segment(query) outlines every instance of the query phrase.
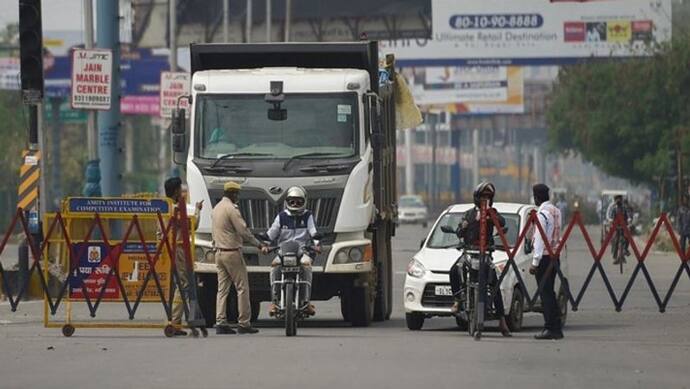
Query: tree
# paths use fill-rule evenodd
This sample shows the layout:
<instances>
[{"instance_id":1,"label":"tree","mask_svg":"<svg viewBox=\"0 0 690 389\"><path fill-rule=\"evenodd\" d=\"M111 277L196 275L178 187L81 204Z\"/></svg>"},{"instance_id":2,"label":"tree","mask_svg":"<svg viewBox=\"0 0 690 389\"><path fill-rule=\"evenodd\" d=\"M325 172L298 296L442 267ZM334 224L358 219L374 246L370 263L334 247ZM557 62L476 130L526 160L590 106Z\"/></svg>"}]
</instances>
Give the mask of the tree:
<instances>
[{"instance_id":1,"label":"tree","mask_svg":"<svg viewBox=\"0 0 690 389\"><path fill-rule=\"evenodd\" d=\"M568 150L578 152L606 172L639 183L652 183L659 177L666 176L675 164L669 155L682 139L681 149L687 152L690 148L690 73L690 35L684 34L669 45L662 47L652 57L623 61L590 62L562 69L552 95L552 103L547 114L549 125L548 133L550 146L555 150ZM687 135L680 140L677 135L679 129L688 129Z\"/></svg>"}]
</instances>

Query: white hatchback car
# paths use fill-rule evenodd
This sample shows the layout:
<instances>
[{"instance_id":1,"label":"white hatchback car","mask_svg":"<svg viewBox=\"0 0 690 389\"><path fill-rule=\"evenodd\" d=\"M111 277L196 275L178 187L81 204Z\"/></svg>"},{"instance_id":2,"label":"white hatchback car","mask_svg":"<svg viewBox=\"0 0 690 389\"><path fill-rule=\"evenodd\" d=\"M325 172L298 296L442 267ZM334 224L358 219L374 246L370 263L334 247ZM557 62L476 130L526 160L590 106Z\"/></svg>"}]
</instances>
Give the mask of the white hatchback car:
<instances>
[{"instance_id":1,"label":"white hatchback car","mask_svg":"<svg viewBox=\"0 0 690 389\"><path fill-rule=\"evenodd\" d=\"M426 228L428 224L428 210L421 197L417 195L406 195L400 197L398 208L398 223L421 224L423 228Z\"/></svg>"},{"instance_id":2,"label":"white hatchback car","mask_svg":"<svg viewBox=\"0 0 690 389\"><path fill-rule=\"evenodd\" d=\"M410 330L418 330L422 328L425 319L437 316L452 316L450 309L454 301L452 295L449 279L449 270L462 254L457 248L460 239L454 234L448 234L440 230L443 225L456 229L466 211L472 208L474 204L459 204L447 208L439 217L428 235L421 243L420 251L414 255L408 266L403 292L403 296L407 325ZM511 268L504 278L500 286L504 302L505 312L509 317L508 323L512 331L521 331L523 315L528 309L527 297L522 295L515 272ZM530 212L536 209L534 205L510 203L495 203L494 207L505 218L507 230L506 237L512 248L519 235L527 223ZM535 278L528 271L531 260L531 256L522 242L516 257L516 264L529 292L533 294L537 289ZM507 253L501 247L500 239L496 239L496 250L493 254L493 261L498 271L503 271L508 259ZM563 325L567 317L568 305L567 294L562 290L557 276L556 287ZM561 270L567 282L567 250L561 254ZM457 325L466 329L467 323L456 317ZM539 299L534 311L541 311Z\"/></svg>"}]
</instances>

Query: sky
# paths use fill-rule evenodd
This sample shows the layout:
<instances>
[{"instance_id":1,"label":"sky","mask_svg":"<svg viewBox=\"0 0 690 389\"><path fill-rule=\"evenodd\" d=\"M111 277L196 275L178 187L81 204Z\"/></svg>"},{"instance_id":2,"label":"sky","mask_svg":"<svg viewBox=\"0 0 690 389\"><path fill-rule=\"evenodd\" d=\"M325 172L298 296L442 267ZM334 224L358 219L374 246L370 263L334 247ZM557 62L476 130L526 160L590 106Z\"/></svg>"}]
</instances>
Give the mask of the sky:
<instances>
[{"instance_id":1,"label":"sky","mask_svg":"<svg viewBox=\"0 0 690 389\"><path fill-rule=\"evenodd\" d=\"M79 31L83 30L83 21L82 0L42 0L42 26L44 31ZM0 0L0 29L9 23L18 23L19 19L19 11L18 0Z\"/></svg>"}]
</instances>

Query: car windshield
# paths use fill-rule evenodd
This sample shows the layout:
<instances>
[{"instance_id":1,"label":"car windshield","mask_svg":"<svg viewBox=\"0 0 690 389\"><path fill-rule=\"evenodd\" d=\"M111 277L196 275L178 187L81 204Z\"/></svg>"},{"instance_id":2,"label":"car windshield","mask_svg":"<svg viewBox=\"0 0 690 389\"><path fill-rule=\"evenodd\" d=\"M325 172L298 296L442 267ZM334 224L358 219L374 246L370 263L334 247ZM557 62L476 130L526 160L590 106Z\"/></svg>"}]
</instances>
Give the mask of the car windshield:
<instances>
[{"instance_id":1,"label":"car windshield","mask_svg":"<svg viewBox=\"0 0 690 389\"><path fill-rule=\"evenodd\" d=\"M464 213L455 212L453 213L447 213L443 215L437 224L427 244L428 248L447 248L459 246L459 239L455 234L445 233L441 230L442 226L448 226L455 230L462 220ZM506 238L511 248L512 248L517 240L519 232L520 218L518 214L505 214L500 214L505 218L507 227ZM495 240L495 244L497 248L504 248L501 240L498 236Z\"/></svg>"},{"instance_id":2,"label":"car windshield","mask_svg":"<svg viewBox=\"0 0 690 389\"><path fill-rule=\"evenodd\" d=\"M401 197L400 199L399 206L402 207L413 208L420 207L424 207L424 203L419 198L415 197Z\"/></svg>"},{"instance_id":3,"label":"car windshield","mask_svg":"<svg viewBox=\"0 0 690 389\"><path fill-rule=\"evenodd\" d=\"M296 94L287 94L280 108L287 109L287 119L282 121L268 120L267 111L271 106L265 102L263 94L199 95L196 98L197 157L215 159L224 156L259 159L264 158L275 158L288 159L296 156L308 158L323 157L348 157L357 153L358 113L357 94L353 92L343 93Z\"/></svg>"}]
</instances>

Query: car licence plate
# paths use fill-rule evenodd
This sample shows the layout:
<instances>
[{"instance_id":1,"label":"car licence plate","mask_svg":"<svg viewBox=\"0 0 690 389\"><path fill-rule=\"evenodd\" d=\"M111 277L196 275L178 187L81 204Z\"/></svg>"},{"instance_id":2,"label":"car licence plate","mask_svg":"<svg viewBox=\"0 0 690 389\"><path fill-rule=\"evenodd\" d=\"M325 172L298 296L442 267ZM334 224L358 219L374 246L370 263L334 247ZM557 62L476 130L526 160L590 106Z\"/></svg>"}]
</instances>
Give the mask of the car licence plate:
<instances>
[{"instance_id":1,"label":"car licence plate","mask_svg":"<svg viewBox=\"0 0 690 389\"><path fill-rule=\"evenodd\" d=\"M439 286L435 286L435 295L440 296L452 296L452 290L450 286L448 285L437 285Z\"/></svg>"}]
</instances>

